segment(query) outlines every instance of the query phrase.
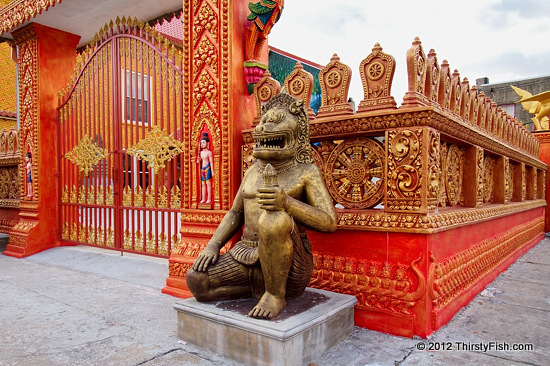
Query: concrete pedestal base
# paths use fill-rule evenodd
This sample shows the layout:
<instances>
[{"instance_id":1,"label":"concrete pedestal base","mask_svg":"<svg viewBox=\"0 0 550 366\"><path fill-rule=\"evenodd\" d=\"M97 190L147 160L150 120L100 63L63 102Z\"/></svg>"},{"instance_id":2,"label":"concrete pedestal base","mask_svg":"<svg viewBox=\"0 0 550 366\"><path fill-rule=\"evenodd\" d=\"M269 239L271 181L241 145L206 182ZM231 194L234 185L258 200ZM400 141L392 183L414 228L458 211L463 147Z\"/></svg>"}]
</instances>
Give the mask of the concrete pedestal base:
<instances>
[{"instance_id":1,"label":"concrete pedestal base","mask_svg":"<svg viewBox=\"0 0 550 366\"><path fill-rule=\"evenodd\" d=\"M326 291L308 288L303 295L298 298L287 301L287 307L276 319L269 321L250 318L246 315L257 301L253 299L247 299L206 303L199 303L193 298L179 301L174 306L178 313L178 338L203 348L208 349L239 362L252 365L306 365L349 335L354 330L354 306L357 299L353 296L334 293Z\"/></svg>"}]
</instances>

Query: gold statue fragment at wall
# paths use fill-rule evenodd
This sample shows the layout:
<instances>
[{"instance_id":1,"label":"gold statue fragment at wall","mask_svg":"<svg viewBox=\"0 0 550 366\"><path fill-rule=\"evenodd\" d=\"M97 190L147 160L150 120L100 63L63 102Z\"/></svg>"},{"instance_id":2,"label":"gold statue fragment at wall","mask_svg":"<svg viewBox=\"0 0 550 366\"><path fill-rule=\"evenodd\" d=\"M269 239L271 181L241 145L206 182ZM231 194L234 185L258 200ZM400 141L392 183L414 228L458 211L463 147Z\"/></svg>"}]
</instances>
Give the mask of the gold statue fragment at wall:
<instances>
[{"instance_id":1,"label":"gold statue fragment at wall","mask_svg":"<svg viewBox=\"0 0 550 366\"><path fill-rule=\"evenodd\" d=\"M531 119L534 122L535 130L546 130L550 129L548 115L550 115L550 91L543 92L533 96L532 94L515 86L511 85L513 89L522 99L515 103L521 103L524 109L535 116Z\"/></svg>"},{"instance_id":2,"label":"gold statue fragment at wall","mask_svg":"<svg viewBox=\"0 0 550 366\"><path fill-rule=\"evenodd\" d=\"M248 315L255 318L273 319L286 307L286 299L301 295L309 282L313 267L311 246L304 227L323 232L333 232L336 228L336 216L333 203L320 172L313 162L309 140L309 126L307 113L303 102L287 94L278 94L265 105L262 117L253 134L256 144L253 154L257 162L246 172L231 209L224 217L208 244L187 273L187 285L198 301L212 301L252 297L260 300ZM243 235L240 241L227 253L220 256L220 249L243 227Z\"/></svg>"}]
</instances>

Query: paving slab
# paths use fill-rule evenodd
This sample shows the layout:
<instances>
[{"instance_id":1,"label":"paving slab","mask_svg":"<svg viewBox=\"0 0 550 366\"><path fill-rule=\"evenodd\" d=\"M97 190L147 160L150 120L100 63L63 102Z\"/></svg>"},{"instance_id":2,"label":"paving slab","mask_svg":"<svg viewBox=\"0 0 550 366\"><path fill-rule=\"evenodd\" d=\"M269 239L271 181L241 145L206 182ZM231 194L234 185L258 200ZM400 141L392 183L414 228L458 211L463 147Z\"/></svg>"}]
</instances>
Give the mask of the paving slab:
<instances>
[{"instance_id":1,"label":"paving slab","mask_svg":"<svg viewBox=\"0 0 550 366\"><path fill-rule=\"evenodd\" d=\"M240 364L215 353L178 341L176 333L177 317L173 306L178 299L161 293L168 270L166 259L133 256L89 247L64 247L51 249L20 260L0 255L0 365L137 365L158 366L163 365L236 366ZM451 321L427 340L397 337L356 327L350 336L313 361L317 366L415 365L421 364L440 365L547 365L550 358L550 288L548 281L550 270L550 239L546 238L502 274L468 305L459 311ZM533 344L533 351L475 350L457 350L459 342L466 344L488 344L492 342L514 344ZM454 346L451 351L440 349L447 344ZM439 344L439 350L429 351L430 343L432 348Z\"/></svg>"}]
</instances>

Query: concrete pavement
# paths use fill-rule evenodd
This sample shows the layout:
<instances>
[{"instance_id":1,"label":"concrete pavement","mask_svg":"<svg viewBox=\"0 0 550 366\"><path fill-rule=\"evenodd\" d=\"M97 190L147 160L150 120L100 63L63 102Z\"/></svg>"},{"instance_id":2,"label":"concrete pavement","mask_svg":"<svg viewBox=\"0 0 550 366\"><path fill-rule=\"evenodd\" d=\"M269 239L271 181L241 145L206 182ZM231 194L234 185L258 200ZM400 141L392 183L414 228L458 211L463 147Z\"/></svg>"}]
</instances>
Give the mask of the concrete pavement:
<instances>
[{"instance_id":1,"label":"concrete pavement","mask_svg":"<svg viewBox=\"0 0 550 366\"><path fill-rule=\"evenodd\" d=\"M221 356L178 341L176 334L176 313L173 306L177 299L160 292L168 273L168 260L127 254L82 246L51 249L23 259L0 256L0 365L145 365L149 366L172 365L239 365ZM546 238L503 273L445 326L427 340L401 338L356 327L349 337L314 361L318 366L409 365L549 365L550 356L550 239ZM518 345L534 349L525 351L504 350ZM5 248L6 236L0 238L0 251Z\"/></svg>"}]
</instances>

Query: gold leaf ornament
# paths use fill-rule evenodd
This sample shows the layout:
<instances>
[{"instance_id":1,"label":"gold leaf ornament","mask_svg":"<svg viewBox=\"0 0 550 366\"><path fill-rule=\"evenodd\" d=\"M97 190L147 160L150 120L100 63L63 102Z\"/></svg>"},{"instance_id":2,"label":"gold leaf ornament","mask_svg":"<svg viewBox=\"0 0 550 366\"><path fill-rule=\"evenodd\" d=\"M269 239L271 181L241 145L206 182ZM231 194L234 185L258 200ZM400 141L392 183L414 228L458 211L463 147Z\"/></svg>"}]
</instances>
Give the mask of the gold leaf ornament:
<instances>
[{"instance_id":1,"label":"gold leaf ornament","mask_svg":"<svg viewBox=\"0 0 550 366\"><path fill-rule=\"evenodd\" d=\"M107 158L109 154L107 150L100 147L86 135L85 135L77 146L63 156L78 166L79 170L87 176L89 172L93 170L95 165L103 158Z\"/></svg>"},{"instance_id":2,"label":"gold leaf ornament","mask_svg":"<svg viewBox=\"0 0 550 366\"><path fill-rule=\"evenodd\" d=\"M126 153L130 155L134 156L138 159L147 163L149 168L153 169L153 173L157 168L165 168L165 162L170 160L179 154L183 152L183 143L175 139L172 134L168 135L165 131L160 129L156 125L147 133L146 137L133 146L127 149Z\"/></svg>"}]
</instances>

